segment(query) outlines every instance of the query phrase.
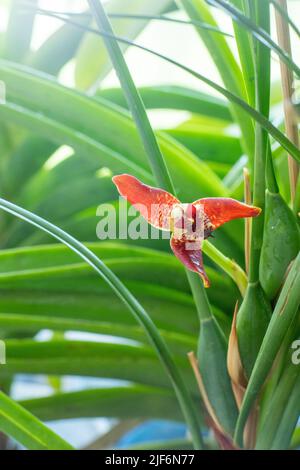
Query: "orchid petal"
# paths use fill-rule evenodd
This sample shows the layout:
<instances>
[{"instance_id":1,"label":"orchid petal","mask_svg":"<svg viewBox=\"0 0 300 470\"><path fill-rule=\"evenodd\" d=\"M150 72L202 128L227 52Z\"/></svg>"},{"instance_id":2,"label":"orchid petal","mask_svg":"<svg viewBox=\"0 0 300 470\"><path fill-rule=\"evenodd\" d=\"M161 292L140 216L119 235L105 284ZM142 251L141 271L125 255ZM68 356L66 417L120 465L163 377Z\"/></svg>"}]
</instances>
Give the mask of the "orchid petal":
<instances>
[{"instance_id":1,"label":"orchid petal","mask_svg":"<svg viewBox=\"0 0 300 470\"><path fill-rule=\"evenodd\" d=\"M240 218L256 217L261 213L261 209L256 207L245 204L230 198L203 198L193 202L193 206L202 205L204 212L212 226L212 231L219 227L225 223L235 219Z\"/></svg>"},{"instance_id":2,"label":"orchid petal","mask_svg":"<svg viewBox=\"0 0 300 470\"><path fill-rule=\"evenodd\" d=\"M176 257L191 271L198 273L202 279L205 287L210 287L210 282L204 269L202 255L201 247L199 241L186 241L177 239L173 236L170 241L170 245Z\"/></svg>"},{"instance_id":3,"label":"orchid petal","mask_svg":"<svg viewBox=\"0 0 300 470\"><path fill-rule=\"evenodd\" d=\"M174 205L179 203L178 199L171 194L163 190L146 185L141 182L136 178L127 174L114 176L112 179L122 197L127 199L141 214L150 224L157 228L165 230L170 230L170 219L172 210Z\"/></svg>"}]
</instances>

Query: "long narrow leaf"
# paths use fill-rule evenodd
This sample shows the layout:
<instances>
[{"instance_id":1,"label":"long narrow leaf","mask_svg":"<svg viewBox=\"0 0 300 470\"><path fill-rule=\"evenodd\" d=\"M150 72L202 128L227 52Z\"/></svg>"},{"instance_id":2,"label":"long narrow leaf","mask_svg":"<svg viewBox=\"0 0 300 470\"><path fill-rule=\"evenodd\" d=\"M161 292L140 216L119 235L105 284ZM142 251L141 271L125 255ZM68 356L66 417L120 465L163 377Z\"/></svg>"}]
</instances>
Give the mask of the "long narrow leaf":
<instances>
[{"instance_id":1,"label":"long narrow leaf","mask_svg":"<svg viewBox=\"0 0 300 470\"><path fill-rule=\"evenodd\" d=\"M217 91L225 97L231 102L236 104L245 111L257 122L265 129L266 129L273 138L280 143L283 148L290 154L292 155L295 160L300 162L300 150L275 126L261 114L243 100L233 93L230 92L218 84L192 69L181 64L174 60L148 48L121 37L116 36L103 31L93 30L94 33L110 38L114 38L121 43L125 43L138 48L144 51L154 55L178 67L202 81Z\"/></svg>"},{"instance_id":2,"label":"long narrow leaf","mask_svg":"<svg viewBox=\"0 0 300 470\"><path fill-rule=\"evenodd\" d=\"M14 215L43 230L72 249L75 252L95 270L108 284L129 309L138 321L144 328L155 348L157 353L169 374L184 415L191 426L191 431L195 436L200 435L198 422L190 400L189 394L183 381L164 341L150 318L144 309L114 274L106 267L104 263L87 248L75 239L57 227L43 219L7 201L0 199L0 207ZM196 440L196 446L202 447L201 440Z\"/></svg>"},{"instance_id":3,"label":"long narrow leaf","mask_svg":"<svg viewBox=\"0 0 300 470\"><path fill-rule=\"evenodd\" d=\"M285 282L275 308L268 328L264 338L254 366L244 398L240 412L235 435L236 442L241 446L243 439L243 431L252 406L257 398L275 359L283 339L290 325L294 319L298 309L300 301L299 293L300 285L300 253L294 262L292 267Z\"/></svg>"},{"instance_id":4,"label":"long narrow leaf","mask_svg":"<svg viewBox=\"0 0 300 470\"><path fill-rule=\"evenodd\" d=\"M261 28L257 26L254 22L244 15L237 9L224 0L205 0L210 4L221 8L228 14L236 21L245 27L254 37L268 48L275 52L286 65L295 72L298 77L300 77L300 69L297 64L295 64L289 55L277 45L267 33Z\"/></svg>"},{"instance_id":5,"label":"long narrow leaf","mask_svg":"<svg viewBox=\"0 0 300 470\"><path fill-rule=\"evenodd\" d=\"M27 448L33 450L72 450L72 446L70 445L43 424L34 416L19 404L15 402L9 397L0 391L0 430L13 438L18 442Z\"/></svg>"}]
</instances>

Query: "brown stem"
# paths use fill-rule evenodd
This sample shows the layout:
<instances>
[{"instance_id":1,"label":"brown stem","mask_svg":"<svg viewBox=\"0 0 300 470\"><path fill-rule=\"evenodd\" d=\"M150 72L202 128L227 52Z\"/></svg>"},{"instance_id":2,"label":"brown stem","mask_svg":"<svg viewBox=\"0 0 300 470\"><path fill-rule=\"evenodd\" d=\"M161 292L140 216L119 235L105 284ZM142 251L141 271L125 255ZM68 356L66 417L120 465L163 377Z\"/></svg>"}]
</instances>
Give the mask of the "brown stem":
<instances>
[{"instance_id":1,"label":"brown stem","mask_svg":"<svg viewBox=\"0 0 300 470\"><path fill-rule=\"evenodd\" d=\"M283 95L286 133L289 139L299 148L299 141L297 121L292 105L292 100L294 92L293 83L293 74L287 65L280 61L281 77ZM279 11L275 8L276 27L279 46L291 56L291 45L289 29L289 25ZM292 204L294 201L299 170L299 164L289 155L288 156L289 175L290 183L291 196ZM287 4L286 0L278 0L278 4L287 12Z\"/></svg>"}]
</instances>

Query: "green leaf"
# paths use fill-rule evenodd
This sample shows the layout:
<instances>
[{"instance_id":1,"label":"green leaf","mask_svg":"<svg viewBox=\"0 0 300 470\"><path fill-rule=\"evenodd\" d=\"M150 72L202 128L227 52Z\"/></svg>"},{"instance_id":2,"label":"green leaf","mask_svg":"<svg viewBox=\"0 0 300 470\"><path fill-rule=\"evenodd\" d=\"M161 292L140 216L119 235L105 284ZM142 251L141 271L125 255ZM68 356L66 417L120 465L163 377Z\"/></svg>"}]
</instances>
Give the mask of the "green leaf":
<instances>
[{"instance_id":1,"label":"green leaf","mask_svg":"<svg viewBox=\"0 0 300 470\"><path fill-rule=\"evenodd\" d=\"M268 403L266 413L263 421L260 425L256 445L256 449L287 449L289 444L300 413L299 397L300 383L300 370L299 365L294 365L291 360L291 356L289 353L288 358L289 362L286 367L275 390ZM291 401L293 406L289 405ZM295 399L297 395L298 400Z\"/></svg>"},{"instance_id":2,"label":"green leaf","mask_svg":"<svg viewBox=\"0 0 300 470\"><path fill-rule=\"evenodd\" d=\"M298 311L300 300L299 294L300 284L300 255L298 255L289 273L282 289L269 324L250 377L240 412L235 434L235 438L238 445L242 445L243 430L252 407L266 379L281 345L285 335L289 327L292 323Z\"/></svg>"},{"instance_id":3,"label":"green leaf","mask_svg":"<svg viewBox=\"0 0 300 470\"><path fill-rule=\"evenodd\" d=\"M218 324L212 315L211 309L209 305L203 285L200 286L199 277L194 273L188 271L188 276L193 293L200 321L200 331L197 355L199 368L205 391L211 406L222 428L229 435L233 435L234 430L238 414L238 411L232 389L231 381L227 369L227 347L226 340Z\"/></svg>"},{"instance_id":4,"label":"green leaf","mask_svg":"<svg viewBox=\"0 0 300 470\"><path fill-rule=\"evenodd\" d=\"M251 20L237 9L224 0L205 0L210 4L221 8L222 9L247 30L259 41L266 47L275 52L279 57L289 68L295 72L298 77L300 76L300 68L293 61L290 56L275 43L270 36L264 29L258 26ZM264 2L265 6L268 2Z\"/></svg>"},{"instance_id":5,"label":"green leaf","mask_svg":"<svg viewBox=\"0 0 300 470\"><path fill-rule=\"evenodd\" d=\"M247 101L247 92L245 86L244 79L239 66L225 38L206 31L197 30L206 46L218 70L224 84L227 90ZM246 152L251 160L253 157L253 153L254 129L251 120L239 107L232 106L233 114L241 129L242 136ZM212 14L206 4L205 0L180 0L180 1L190 18L204 21L213 25L217 25Z\"/></svg>"},{"instance_id":6,"label":"green leaf","mask_svg":"<svg viewBox=\"0 0 300 470\"><path fill-rule=\"evenodd\" d=\"M199 424L192 405L188 391L180 374L165 343L151 319L147 313L131 293L113 273L107 268L103 262L82 244L62 230L43 219L13 204L1 199L0 206L8 212L15 215L45 231L69 247L75 252L95 270L108 284L116 294L124 303L138 322L142 325L150 339L158 355L168 372L168 376L172 383L183 413L194 437L196 447L202 447L201 441L199 436Z\"/></svg>"},{"instance_id":7,"label":"green leaf","mask_svg":"<svg viewBox=\"0 0 300 470\"><path fill-rule=\"evenodd\" d=\"M144 149L138 136L134 125L128 114L106 101L95 100L64 87L37 72L11 64L2 62L0 69L2 78L10 83L7 95L7 103L0 108L0 115L6 119L11 119L36 131L58 143L62 143L72 146L78 153L90 159L97 159L103 166L107 166L116 172L129 172L133 174L147 182L151 181ZM208 167L204 162L200 162L193 154L169 137L162 133L158 133L158 140L171 171L179 196L188 200L194 200L202 195L217 195L224 196L227 192L220 180ZM25 97L23 91L24 85L28 91ZM185 183L187 180L191 181L188 188ZM115 128L119 129L116 137ZM44 100L45 93L49 99Z\"/></svg>"},{"instance_id":8,"label":"green leaf","mask_svg":"<svg viewBox=\"0 0 300 470\"><path fill-rule=\"evenodd\" d=\"M0 390L0 430L11 437L30 450L72 450L72 446L70 445L43 424L29 412L19 404L18 404L2 392Z\"/></svg>"},{"instance_id":9,"label":"green leaf","mask_svg":"<svg viewBox=\"0 0 300 470\"><path fill-rule=\"evenodd\" d=\"M4 56L14 61L22 61L28 52L30 48L32 34L35 15L34 9L29 9L27 12L21 11L18 0L12 0L11 2L9 20L5 36L5 47ZM28 0L33 8L37 4L37 0Z\"/></svg>"},{"instance_id":10,"label":"green leaf","mask_svg":"<svg viewBox=\"0 0 300 470\"><path fill-rule=\"evenodd\" d=\"M241 26L237 23L233 21L233 26L241 64L244 79L248 97L248 102L253 106L255 106L255 74L253 57L251 43L250 34ZM231 0L235 7L244 12L245 16L247 12L246 9L245 0Z\"/></svg>"},{"instance_id":11,"label":"green leaf","mask_svg":"<svg viewBox=\"0 0 300 470\"><path fill-rule=\"evenodd\" d=\"M155 86L138 88L139 92L144 104L147 109L171 109L182 110L201 115L221 119L227 122L232 122L232 118L227 103L219 98L210 95L199 91L179 86L169 85L159 85ZM127 108L128 106L121 88L111 88L100 90L95 95L108 100L122 107Z\"/></svg>"},{"instance_id":12,"label":"green leaf","mask_svg":"<svg viewBox=\"0 0 300 470\"><path fill-rule=\"evenodd\" d=\"M170 390L138 384L129 384L124 386L119 386L100 388L64 393L59 393L45 397L29 399L21 401L20 404L44 421L61 420L79 418L98 417L119 418L117 419L139 418L143 419L152 418L175 420L181 420L182 418L177 406L176 399Z\"/></svg>"},{"instance_id":13,"label":"green leaf","mask_svg":"<svg viewBox=\"0 0 300 470\"><path fill-rule=\"evenodd\" d=\"M104 78L111 69L111 63L102 40L94 35L88 34L82 42L76 57L76 66L75 73L76 85L82 89L86 89L90 87L96 82ZM163 12L172 4L171 0L153 0L150 2L147 0L131 0L131 2L126 4L126 10L124 11L124 1L120 0L110 0L106 5L109 13L119 13L123 10L127 15L131 13L138 14L155 15ZM136 20L129 18L112 19L115 31L119 34L124 36L130 39L134 39L145 27L148 23L150 19L144 19L144 21ZM123 44L122 49L124 52L128 46Z\"/></svg>"},{"instance_id":14,"label":"green leaf","mask_svg":"<svg viewBox=\"0 0 300 470\"><path fill-rule=\"evenodd\" d=\"M85 33L85 29L75 28L69 24L65 24L57 30L35 51L30 54L26 61L26 63L32 67L42 71L56 76L65 64L74 57ZM82 16L76 20L82 27L87 26L90 22L90 18Z\"/></svg>"},{"instance_id":15,"label":"green leaf","mask_svg":"<svg viewBox=\"0 0 300 470\"><path fill-rule=\"evenodd\" d=\"M165 374L161 364L151 346L143 344L133 344L109 342L109 340L102 342L64 340L38 341L26 339L22 340L6 339L7 364L0 371L0 376L5 379L17 373L30 374L40 374L61 376L68 375L107 378L137 382L142 384L167 388L172 390L169 376ZM177 353L174 357L174 363L184 379L188 391L197 397L197 389L186 357Z\"/></svg>"},{"instance_id":16,"label":"green leaf","mask_svg":"<svg viewBox=\"0 0 300 470\"><path fill-rule=\"evenodd\" d=\"M270 300L274 299L280 288L289 265L299 252L300 244L300 237L299 228L297 224L296 218L279 193L274 193L267 190L266 197L265 223L262 250L260 260L260 281L265 293Z\"/></svg>"}]
</instances>

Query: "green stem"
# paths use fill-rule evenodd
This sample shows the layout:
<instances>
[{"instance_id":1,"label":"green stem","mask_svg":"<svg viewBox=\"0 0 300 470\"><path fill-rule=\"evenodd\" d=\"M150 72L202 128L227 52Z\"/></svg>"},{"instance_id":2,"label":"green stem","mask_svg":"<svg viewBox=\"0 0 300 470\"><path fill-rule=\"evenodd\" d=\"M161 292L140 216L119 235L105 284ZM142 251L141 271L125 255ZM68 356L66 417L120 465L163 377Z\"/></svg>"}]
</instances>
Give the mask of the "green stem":
<instances>
[{"instance_id":1,"label":"green stem","mask_svg":"<svg viewBox=\"0 0 300 470\"><path fill-rule=\"evenodd\" d=\"M203 449L203 444L199 430L199 422L187 388L174 362L167 346L152 320L144 309L136 299L124 285L104 263L91 251L77 240L56 226L28 211L18 206L3 199L0 199L0 207L6 211L24 220L46 232L70 248L99 274L128 308L144 329L153 345L170 378L182 410L189 427L193 440L196 449Z\"/></svg>"},{"instance_id":2,"label":"green stem","mask_svg":"<svg viewBox=\"0 0 300 470\"><path fill-rule=\"evenodd\" d=\"M156 181L159 186L174 194L175 190L162 154L151 126L143 103L138 91L136 88L118 43L116 39L113 35L114 33L100 0L88 0L89 4L99 28L113 36L112 38L104 37L105 43L111 59L119 79L130 110L135 121L148 157ZM195 448L202 449L204 446L195 413L188 393L185 388L186 399L181 405L192 436Z\"/></svg>"},{"instance_id":3,"label":"green stem","mask_svg":"<svg viewBox=\"0 0 300 470\"><path fill-rule=\"evenodd\" d=\"M174 188L168 170L154 134L149 122L147 114L138 91L134 83L118 43L114 38L103 37L105 44L118 77L121 85L130 110L135 121L149 160L153 174L160 187L164 188L169 192L174 193ZM113 35L114 33L100 0L87 0L93 13L98 27L109 34Z\"/></svg>"},{"instance_id":4,"label":"green stem","mask_svg":"<svg viewBox=\"0 0 300 470\"><path fill-rule=\"evenodd\" d=\"M247 278L246 274L242 268L234 261L222 254L216 247L206 240L203 242L202 251L232 278L238 287L243 297L246 291L247 285Z\"/></svg>"},{"instance_id":5,"label":"green stem","mask_svg":"<svg viewBox=\"0 0 300 470\"><path fill-rule=\"evenodd\" d=\"M200 324L202 322L212 318L212 314L207 296L203 283L199 280L199 275L190 271L186 270L187 276L189 281L193 296L195 302L198 315Z\"/></svg>"}]
</instances>

